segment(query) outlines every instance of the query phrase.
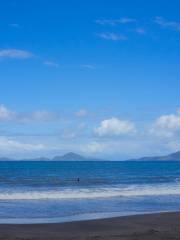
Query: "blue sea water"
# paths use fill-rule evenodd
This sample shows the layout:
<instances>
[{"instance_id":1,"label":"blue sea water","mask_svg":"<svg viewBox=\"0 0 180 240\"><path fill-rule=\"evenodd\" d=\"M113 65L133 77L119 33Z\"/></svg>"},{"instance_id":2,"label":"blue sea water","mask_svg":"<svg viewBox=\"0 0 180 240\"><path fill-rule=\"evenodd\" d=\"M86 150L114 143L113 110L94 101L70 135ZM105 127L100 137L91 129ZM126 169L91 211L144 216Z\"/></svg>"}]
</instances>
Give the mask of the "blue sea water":
<instances>
[{"instance_id":1,"label":"blue sea water","mask_svg":"<svg viewBox=\"0 0 180 240\"><path fill-rule=\"evenodd\" d=\"M35 162L31 161L0 161L0 223L18 223L59 222L83 219L87 219L145 213L180 210L180 162L153 162L119 161L114 162L92 161L83 161L53 162L39 161Z\"/></svg>"}]
</instances>

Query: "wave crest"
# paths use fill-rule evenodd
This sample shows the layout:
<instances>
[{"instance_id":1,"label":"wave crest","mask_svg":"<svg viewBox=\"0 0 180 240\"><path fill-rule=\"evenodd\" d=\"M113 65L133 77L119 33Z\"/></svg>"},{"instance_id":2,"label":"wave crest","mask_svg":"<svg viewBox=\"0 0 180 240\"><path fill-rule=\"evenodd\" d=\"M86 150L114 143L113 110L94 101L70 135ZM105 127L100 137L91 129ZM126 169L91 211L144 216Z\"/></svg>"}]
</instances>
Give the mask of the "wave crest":
<instances>
[{"instance_id":1,"label":"wave crest","mask_svg":"<svg viewBox=\"0 0 180 240\"><path fill-rule=\"evenodd\" d=\"M51 200L55 199L59 200L72 199L94 199L99 198L122 197L132 197L151 196L174 195L180 195L180 185L175 184L173 185L153 185L149 186L145 185L137 185L125 187L119 186L114 187L94 188L69 189L57 190L49 190L39 191L35 190L13 191L7 190L9 191L0 192L0 200Z\"/></svg>"}]
</instances>

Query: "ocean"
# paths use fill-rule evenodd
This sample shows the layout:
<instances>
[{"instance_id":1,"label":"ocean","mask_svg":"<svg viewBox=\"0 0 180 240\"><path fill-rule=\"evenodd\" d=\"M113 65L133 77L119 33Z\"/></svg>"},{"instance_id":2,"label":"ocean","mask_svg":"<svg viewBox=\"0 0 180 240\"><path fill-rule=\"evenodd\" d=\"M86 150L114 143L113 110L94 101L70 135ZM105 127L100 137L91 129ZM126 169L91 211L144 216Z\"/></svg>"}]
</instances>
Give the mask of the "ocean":
<instances>
[{"instance_id":1,"label":"ocean","mask_svg":"<svg viewBox=\"0 0 180 240\"><path fill-rule=\"evenodd\" d=\"M157 162L115 161L47 161L0 161L0 223L33 223L56 222L62 222L78 220L102 218L106 217L119 216L158 212L173 211L180 210L180 162Z\"/></svg>"}]
</instances>

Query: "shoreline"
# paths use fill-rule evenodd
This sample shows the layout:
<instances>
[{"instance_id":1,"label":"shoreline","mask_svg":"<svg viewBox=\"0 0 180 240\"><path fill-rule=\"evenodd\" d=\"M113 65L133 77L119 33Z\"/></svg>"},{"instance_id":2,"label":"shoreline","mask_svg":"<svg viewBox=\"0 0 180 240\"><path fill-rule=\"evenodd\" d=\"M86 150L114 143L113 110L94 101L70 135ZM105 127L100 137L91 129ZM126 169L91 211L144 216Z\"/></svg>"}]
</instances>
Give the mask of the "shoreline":
<instances>
[{"instance_id":1,"label":"shoreline","mask_svg":"<svg viewBox=\"0 0 180 240\"><path fill-rule=\"evenodd\" d=\"M59 217L45 218L0 218L0 225L31 225L42 224L40 225L47 224L57 224L72 223L86 221L104 220L109 219L120 218L125 217L140 216L156 214L169 213L173 213L180 212L180 211L176 210L177 211L165 211L139 212L140 213L136 212L130 211L132 212L126 212L122 213L122 212L96 213L90 213L78 214L70 216Z\"/></svg>"},{"instance_id":2,"label":"shoreline","mask_svg":"<svg viewBox=\"0 0 180 240\"><path fill-rule=\"evenodd\" d=\"M65 223L56 223L34 224L0 224L0 239L7 240L40 240L45 239L49 240L70 239L79 240L83 239L94 240L122 240L136 240L141 239L146 240L150 240L152 239L157 240L164 239L162 240L171 239L180 239L180 212L167 212L163 213L156 213L137 215L117 217L103 219L93 220L78 221Z\"/></svg>"}]
</instances>

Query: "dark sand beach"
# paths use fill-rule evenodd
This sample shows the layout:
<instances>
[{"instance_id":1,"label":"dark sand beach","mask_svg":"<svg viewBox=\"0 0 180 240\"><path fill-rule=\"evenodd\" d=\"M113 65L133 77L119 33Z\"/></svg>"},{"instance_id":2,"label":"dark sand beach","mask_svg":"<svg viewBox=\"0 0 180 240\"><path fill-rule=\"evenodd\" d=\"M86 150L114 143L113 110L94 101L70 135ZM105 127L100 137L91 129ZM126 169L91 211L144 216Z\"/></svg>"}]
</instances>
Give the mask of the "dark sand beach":
<instances>
[{"instance_id":1,"label":"dark sand beach","mask_svg":"<svg viewBox=\"0 0 180 240\"><path fill-rule=\"evenodd\" d=\"M27 225L23 224L18 225L2 224L0 226L0 239L13 240L35 240L44 239L53 240L64 239L79 240L84 239L91 240L117 240L115 239L124 240L157 240L161 239L164 240L169 239L171 240L176 239L180 239L180 211L175 213L166 213L152 214L132 216L112 218L106 219L85 221L73 222L69 223L43 224L31 224Z\"/></svg>"}]
</instances>

